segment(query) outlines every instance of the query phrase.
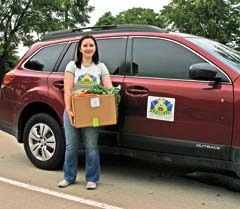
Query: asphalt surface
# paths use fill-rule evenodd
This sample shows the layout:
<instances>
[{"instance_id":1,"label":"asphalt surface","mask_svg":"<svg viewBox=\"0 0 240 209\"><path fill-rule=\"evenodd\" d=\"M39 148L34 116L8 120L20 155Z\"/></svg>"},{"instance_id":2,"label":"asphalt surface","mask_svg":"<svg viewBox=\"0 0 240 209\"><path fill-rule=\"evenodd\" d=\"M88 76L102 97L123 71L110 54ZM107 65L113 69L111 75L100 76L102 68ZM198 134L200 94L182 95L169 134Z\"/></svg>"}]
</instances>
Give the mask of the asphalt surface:
<instances>
[{"instance_id":1,"label":"asphalt surface","mask_svg":"<svg viewBox=\"0 0 240 209\"><path fill-rule=\"evenodd\" d=\"M239 180L231 176L231 186L223 174L211 174L181 167L174 167L167 165L161 165L147 161L142 161L120 157L108 156L101 156L101 163L102 167L101 178L101 182L96 190L90 191L85 189L84 170L84 160L80 158L79 165L77 183L67 188L63 189L58 188L57 184L62 178L63 174L62 170L50 171L42 170L33 166L26 156L22 145L17 143L15 138L1 131L0 132L0 209L43 209L47 208L56 209L75 209L79 208L83 209L94 208L119 209L201 209L240 209Z\"/></svg>"}]
</instances>

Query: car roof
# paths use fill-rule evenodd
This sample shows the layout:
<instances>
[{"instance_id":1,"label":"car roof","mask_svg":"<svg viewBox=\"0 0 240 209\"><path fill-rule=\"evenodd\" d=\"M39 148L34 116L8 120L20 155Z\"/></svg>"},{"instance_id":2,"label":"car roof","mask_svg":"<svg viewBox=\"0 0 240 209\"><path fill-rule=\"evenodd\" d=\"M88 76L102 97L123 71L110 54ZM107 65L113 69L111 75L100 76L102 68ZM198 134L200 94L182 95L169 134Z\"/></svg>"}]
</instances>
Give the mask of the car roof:
<instances>
[{"instance_id":1,"label":"car roof","mask_svg":"<svg viewBox=\"0 0 240 209\"><path fill-rule=\"evenodd\" d=\"M123 24L119 25L107 25L103 26L85 27L73 29L66 30L62 30L50 32L41 37L41 41L46 41L56 39L68 38L73 37L80 36L86 34L93 34L91 35L98 34L111 34L115 33L134 32L151 32L164 33L168 33L167 31L161 28L154 26L150 25L138 24Z\"/></svg>"}]
</instances>

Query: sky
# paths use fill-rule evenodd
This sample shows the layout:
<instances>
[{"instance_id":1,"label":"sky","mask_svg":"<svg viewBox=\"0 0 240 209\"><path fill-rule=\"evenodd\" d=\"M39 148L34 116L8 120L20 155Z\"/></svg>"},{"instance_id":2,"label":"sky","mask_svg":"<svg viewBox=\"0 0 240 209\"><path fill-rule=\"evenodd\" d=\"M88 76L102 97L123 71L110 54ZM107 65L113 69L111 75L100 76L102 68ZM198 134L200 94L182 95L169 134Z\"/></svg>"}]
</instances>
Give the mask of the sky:
<instances>
[{"instance_id":1,"label":"sky","mask_svg":"<svg viewBox=\"0 0 240 209\"><path fill-rule=\"evenodd\" d=\"M98 19L105 13L110 11L112 14L114 16L120 13L120 12L125 11L134 7L139 7L144 8L153 9L156 13L160 11L163 7L171 2L171 0L117 0L89 0L88 4L95 7L94 11L90 13L90 24L86 26L94 26ZM18 49L18 56L23 56L23 55L28 49L28 47L23 47L25 46L20 45Z\"/></svg>"},{"instance_id":2,"label":"sky","mask_svg":"<svg viewBox=\"0 0 240 209\"><path fill-rule=\"evenodd\" d=\"M155 11L153 12L159 12L163 7L171 2L171 0L117 0L119 1L113 0L89 0L89 5L94 6L95 10L91 13L90 14L90 22L89 26L93 26L101 16L105 13L110 11L112 14L114 16L123 11L130 9L134 7L138 7L152 9Z\"/></svg>"}]
</instances>

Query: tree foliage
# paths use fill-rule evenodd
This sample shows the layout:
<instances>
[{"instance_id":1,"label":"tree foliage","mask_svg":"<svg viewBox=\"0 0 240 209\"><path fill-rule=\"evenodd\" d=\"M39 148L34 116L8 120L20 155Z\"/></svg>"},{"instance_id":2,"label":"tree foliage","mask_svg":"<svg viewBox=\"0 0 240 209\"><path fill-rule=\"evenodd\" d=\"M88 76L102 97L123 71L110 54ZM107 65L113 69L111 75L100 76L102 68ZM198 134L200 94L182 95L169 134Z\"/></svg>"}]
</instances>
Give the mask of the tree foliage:
<instances>
[{"instance_id":1,"label":"tree foliage","mask_svg":"<svg viewBox=\"0 0 240 209\"><path fill-rule=\"evenodd\" d=\"M135 23L136 24L148 24L161 27L173 31L178 31L202 36L219 41L221 43L230 45L237 49L240 49L240 5L239 0L213 0L215 1L207 0L173 0L166 6L164 6L162 10L157 13L150 9L134 8L121 12L118 15L114 16L109 12L105 13L98 21L96 24L98 26L103 25Z\"/></svg>"},{"instance_id":2,"label":"tree foliage","mask_svg":"<svg viewBox=\"0 0 240 209\"><path fill-rule=\"evenodd\" d=\"M95 26L111 25L114 25L115 23L115 18L110 11L105 13L104 12L103 17L102 15L96 23Z\"/></svg>"},{"instance_id":3,"label":"tree foliage","mask_svg":"<svg viewBox=\"0 0 240 209\"><path fill-rule=\"evenodd\" d=\"M110 13L112 12L107 12L101 17L99 19L96 24L96 26L105 25L124 24L146 24L153 25L161 27L163 27L164 23L161 18L161 16L157 13L155 13L152 9L138 8L133 8L119 13L118 15L114 16Z\"/></svg>"},{"instance_id":4,"label":"tree foliage","mask_svg":"<svg viewBox=\"0 0 240 209\"><path fill-rule=\"evenodd\" d=\"M133 8L123 12L119 13L116 17L116 21L115 19L116 24L124 24L122 23L129 24L146 24L158 26L162 27L162 23L159 14L154 12L155 11L151 9L137 8Z\"/></svg>"},{"instance_id":5,"label":"tree foliage","mask_svg":"<svg viewBox=\"0 0 240 209\"><path fill-rule=\"evenodd\" d=\"M39 37L43 34L49 31L76 27L78 25L84 25L89 22L89 13L95 8L87 5L89 0L40 0L0 0L0 30L1 34L0 43L0 73L1 71L0 79L1 79L6 67L6 63L10 63L10 60L20 41L29 46L36 40L36 36ZM16 63L12 63L13 66Z\"/></svg>"},{"instance_id":6,"label":"tree foliage","mask_svg":"<svg viewBox=\"0 0 240 209\"><path fill-rule=\"evenodd\" d=\"M216 0L212 1L206 0L173 0L169 5L165 6L161 13L165 17L166 23L171 30L178 31L185 33L191 33L197 35L203 36L212 39L214 39L224 44L234 44L236 48L240 46L239 34L240 36L240 7L239 0Z\"/></svg>"}]
</instances>

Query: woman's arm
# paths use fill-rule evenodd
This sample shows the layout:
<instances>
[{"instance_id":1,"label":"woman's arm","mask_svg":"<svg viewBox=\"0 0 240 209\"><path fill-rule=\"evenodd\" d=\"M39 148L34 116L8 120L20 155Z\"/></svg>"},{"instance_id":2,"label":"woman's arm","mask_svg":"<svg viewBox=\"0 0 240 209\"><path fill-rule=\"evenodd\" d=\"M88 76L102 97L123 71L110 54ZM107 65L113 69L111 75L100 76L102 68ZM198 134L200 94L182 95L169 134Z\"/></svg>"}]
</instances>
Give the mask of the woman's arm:
<instances>
[{"instance_id":1,"label":"woman's arm","mask_svg":"<svg viewBox=\"0 0 240 209\"><path fill-rule=\"evenodd\" d=\"M110 75L108 73L106 76L105 74L102 78L102 82L103 86L109 89L113 87Z\"/></svg>"},{"instance_id":2,"label":"woman's arm","mask_svg":"<svg viewBox=\"0 0 240 209\"><path fill-rule=\"evenodd\" d=\"M72 92L74 79L74 75L73 74L69 72L65 72L64 75L64 99L66 111L67 111L70 123L73 124L72 118L73 116L71 101Z\"/></svg>"}]
</instances>

